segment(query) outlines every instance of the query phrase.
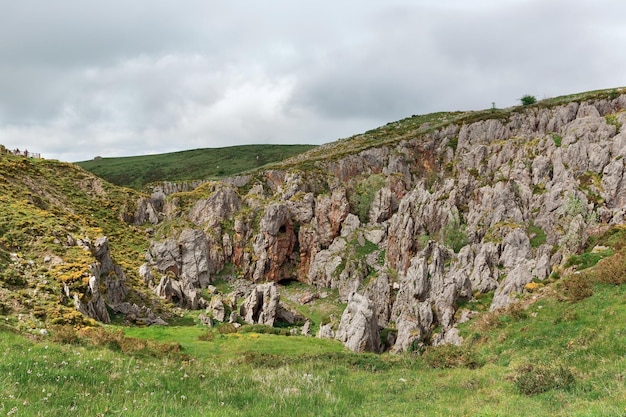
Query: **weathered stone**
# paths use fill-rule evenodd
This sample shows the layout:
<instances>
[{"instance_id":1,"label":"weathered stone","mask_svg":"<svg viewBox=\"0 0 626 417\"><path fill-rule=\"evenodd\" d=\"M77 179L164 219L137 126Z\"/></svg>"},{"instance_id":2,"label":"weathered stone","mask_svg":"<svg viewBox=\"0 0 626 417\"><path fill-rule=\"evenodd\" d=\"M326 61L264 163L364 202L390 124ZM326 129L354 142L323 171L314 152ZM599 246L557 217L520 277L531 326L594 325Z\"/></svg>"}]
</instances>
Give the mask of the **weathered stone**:
<instances>
[{"instance_id":1,"label":"weathered stone","mask_svg":"<svg viewBox=\"0 0 626 417\"><path fill-rule=\"evenodd\" d=\"M204 200L199 200L190 211L188 216L190 221L197 226L203 226L211 228L217 227L220 221L230 218L236 212L241 209L241 200L235 191L229 187L221 187L208 198Z\"/></svg>"},{"instance_id":2,"label":"weathered stone","mask_svg":"<svg viewBox=\"0 0 626 417\"><path fill-rule=\"evenodd\" d=\"M258 284L244 301L240 309L239 313L246 323L251 324L264 324L269 326L273 326L275 321L279 303L279 292L276 283Z\"/></svg>"},{"instance_id":3,"label":"weathered stone","mask_svg":"<svg viewBox=\"0 0 626 417\"><path fill-rule=\"evenodd\" d=\"M530 271L530 268L527 262L521 262L511 271L509 273L496 290L489 310L492 311L509 306L511 303L515 302L514 294L522 292L525 285L532 281L533 277Z\"/></svg>"},{"instance_id":4,"label":"weathered stone","mask_svg":"<svg viewBox=\"0 0 626 417\"><path fill-rule=\"evenodd\" d=\"M206 236L203 231L192 229L184 229L179 238L179 245L181 257L181 279L189 283L191 287L198 288L206 288L211 282L209 266L208 242Z\"/></svg>"},{"instance_id":5,"label":"weathered stone","mask_svg":"<svg viewBox=\"0 0 626 417\"><path fill-rule=\"evenodd\" d=\"M199 316L198 317L202 325L209 327L213 327L213 320L208 316L203 315L205 314L199 314ZM224 321L222 320L217 320L220 321Z\"/></svg>"},{"instance_id":6,"label":"weathered stone","mask_svg":"<svg viewBox=\"0 0 626 417\"><path fill-rule=\"evenodd\" d=\"M207 311L214 319L220 322L224 322L226 318L226 309L222 297L219 295L214 295L211 299Z\"/></svg>"},{"instance_id":7,"label":"weathered stone","mask_svg":"<svg viewBox=\"0 0 626 417\"><path fill-rule=\"evenodd\" d=\"M322 324L319 329L317 334L317 338L325 338L334 339L335 337L335 332L332 327L333 326L329 323L325 323L327 324Z\"/></svg>"},{"instance_id":8,"label":"weathered stone","mask_svg":"<svg viewBox=\"0 0 626 417\"><path fill-rule=\"evenodd\" d=\"M380 337L378 325L374 311L374 307L367 298L355 292L351 297L346 308L343 313L341 319L335 338L339 340L349 349L355 352L380 352Z\"/></svg>"},{"instance_id":9,"label":"weathered stone","mask_svg":"<svg viewBox=\"0 0 626 417\"><path fill-rule=\"evenodd\" d=\"M302 305L308 304L309 303L319 298L319 293L315 292L307 292L298 298L298 302Z\"/></svg>"}]
</instances>

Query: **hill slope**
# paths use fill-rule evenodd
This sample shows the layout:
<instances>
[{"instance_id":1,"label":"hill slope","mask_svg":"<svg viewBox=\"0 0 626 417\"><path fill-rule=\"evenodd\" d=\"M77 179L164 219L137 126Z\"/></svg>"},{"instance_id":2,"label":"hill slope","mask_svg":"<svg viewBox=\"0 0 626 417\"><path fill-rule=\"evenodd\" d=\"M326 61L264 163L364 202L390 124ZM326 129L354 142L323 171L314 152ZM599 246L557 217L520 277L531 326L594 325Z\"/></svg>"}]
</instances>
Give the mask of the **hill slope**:
<instances>
[{"instance_id":1,"label":"hill slope","mask_svg":"<svg viewBox=\"0 0 626 417\"><path fill-rule=\"evenodd\" d=\"M86 301L92 297L89 290L89 281L98 262L95 252L95 243L99 237L107 236L112 246L107 256L112 255L123 268L118 275L125 283L128 300L136 300L140 294L136 264L148 247L146 237L126 220L134 218L139 195L131 190L113 186L72 164L20 157L9 154L0 149L0 311L14 319L19 315L23 318L18 324L26 328L45 327L45 322L60 323L76 323L89 322L89 318L75 311L79 300ZM150 305L152 296L142 296L138 298Z\"/></svg>"},{"instance_id":2,"label":"hill slope","mask_svg":"<svg viewBox=\"0 0 626 417\"><path fill-rule=\"evenodd\" d=\"M214 179L234 175L260 167L268 163L278 162L316 147L312 145L245 145L222 148L201 149L154 155L124 157L120 158L98 158L89 161L77 162L76 164L98 176L114 184L140 190L148 183L163 181L181 181Z\"/></svg>"}]
</instances>

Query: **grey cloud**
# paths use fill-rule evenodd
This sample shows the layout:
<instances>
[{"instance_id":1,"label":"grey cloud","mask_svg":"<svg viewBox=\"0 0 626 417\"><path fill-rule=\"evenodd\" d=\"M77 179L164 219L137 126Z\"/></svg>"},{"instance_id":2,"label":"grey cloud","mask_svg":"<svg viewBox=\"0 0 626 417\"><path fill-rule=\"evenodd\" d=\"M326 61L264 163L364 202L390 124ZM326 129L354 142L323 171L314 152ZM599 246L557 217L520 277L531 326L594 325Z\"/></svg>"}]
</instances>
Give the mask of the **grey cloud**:
<instances>
[{"instance_id":1,"label":"grey cloud","mask_svg":"<svg viewBox=\"0 0 626 417\"><path fill-rule=\"evenodd\" d=\"M293 2L289 0L232 2L193 0L174 2L168 0L87 2L78 0L40 1L26 0L5 3L0 23L0 144L30 148L66 160L161 152L199 147L255 143L323 143L414 114L434 111L473 109L517 104L517 98L527 93L543 97L622 85L625 57L621 53L626 37L621 20L626 7L616 0L562 0L400 1Z\"/></svg>"}]
</instances>

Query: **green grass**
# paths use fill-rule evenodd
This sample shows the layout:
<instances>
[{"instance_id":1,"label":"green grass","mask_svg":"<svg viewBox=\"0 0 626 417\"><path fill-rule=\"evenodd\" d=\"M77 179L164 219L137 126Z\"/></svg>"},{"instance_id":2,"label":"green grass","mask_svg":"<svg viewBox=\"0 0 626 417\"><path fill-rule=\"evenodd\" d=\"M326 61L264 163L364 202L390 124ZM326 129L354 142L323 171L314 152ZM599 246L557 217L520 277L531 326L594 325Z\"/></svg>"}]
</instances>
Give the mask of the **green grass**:
<instances>
[{"instance_id":1,"label":"green grass","mask_svg":"<svg viewBox=\"0 0 626 417\"><path fill-rule=\"evenodd\" d=\"M0 326L0 415L5 415L17 408L15 415L173 415L188 416L197 415L364 416L374 413L383 416L425 415L486 416L621 416L626 408L626 354L626 332L624 328L626 285L595 284L593 295L575 304L544 296L524 310L512 309L499 317L489 312L461 327L466 343L460 348L429 348L425 354L381 355L350 353L337 341L303 337L249 333L219 334L213 329L191 326L123 328L127 337L157 341L165 346L180 344L182 352L163 355L158 344L151 347L157 354L145 349L134 351L125 348L125 343L97 345L84 343L59 345L47 337L31 340ZM200 336L213 332L212 337L201 340ZM109 325L111 332L120 328ZM481 318L498 317L490 321Z\"/></svg>"},{"instance_id":2,"label":"green grass","mask_svg":"<svg viewBox=\"0 0 626 417\"><path fill-rule=\"evenodd\" d=\"M281 161L314 148L314 145L246 145L230 147L207 149L199 149L163 154L114 158L99 158L87 161L77 162L78 165L98 176L114 184L140 190L147 184L160 181L184 181L212 179L235 175L258 168L267 164Z\"/></svg>"},{"instance_id":3,"label":"green grass","mask_svg":"<svg viewBox=\"0 0 626 417\"><path fill-rule=\"evenodd\" d=\"M536 248L546 243L547 238L546 234L541 227L536 225L532 224L528 228L528 233L530 237L530 244L532 248Z\"/></svg>"}]
</instances>

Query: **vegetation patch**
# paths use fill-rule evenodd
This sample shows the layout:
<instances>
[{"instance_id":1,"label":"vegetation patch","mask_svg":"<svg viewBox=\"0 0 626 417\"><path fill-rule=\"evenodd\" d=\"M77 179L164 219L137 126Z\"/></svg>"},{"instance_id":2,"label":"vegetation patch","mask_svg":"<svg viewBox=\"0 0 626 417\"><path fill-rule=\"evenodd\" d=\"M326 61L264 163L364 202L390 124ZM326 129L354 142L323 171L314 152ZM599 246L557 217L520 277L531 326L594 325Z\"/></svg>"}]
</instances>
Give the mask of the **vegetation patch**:
<instances>
[{"instance_id":1,"label":"vegetation patch","mask_svg":"<svg viewBox=\"0 0 626 417\"><path fill-rule=\"evenodd\" d=\"M609 114L605 116L605 120L607 124L612 125L616 127L616 132L619 133L621 129L622 125L618 118L616 114Z\"/></svg>"},{"instance_id":2,"label":"vegetation patch","mask_svg":"<svg viewBox=\"0 0 626 417\"><path fill-rule=\"evenodd\" d=\"M485 363L470 346L466 345L458 346L449 344L435 347L431 346L427 347L423 355L425 362L431 367L440 369L453 368L465 368L474 369L482 367Z\"/></svg>"},{"instance_id":3,"label":"vegetation patch","mask_svg":"<svg viewBox=\"0 0 626 417\"><path fill-rule=\"evenodd\" d=\"M550 390L567 390L571 389L575 382L575 378L571 371L560 366L558 367L544 366L528 364L518 368L513 380L516 388L520 394L530 396L540 394Z\"/></svg>"},{"instance_id":4,"label":"vegetation patch","mask_svg":"<svg viewBox=\"0 0 626 417\"><path fill-rule=\"evenodd\" d=\"M458 218L454 218L454 219L444 226L441 233L442 233L444 244L450 248L457 254L462 248L468 244L468 237L466 231L466 227Z\"/></svg>"},{"instance_id":5,"label":"vegetation patch","mask_svg":"<svg viewBox=\"0 0 626 417\"><path fill-rule=\"evenodd\" d=\"M587 269L595 265L602 259L608 256L613 255L613 249L605 249L607 250L585 252L579 255L573 255L569 258L565 264L565 267L575 267L579 271Z\"/></svg>"},{"instance_id":6,"label":"vegetation patch","mask_svg":"<svg viewBox=\"0 0 626 417\"><path fill-rule=\"evenodd\" d=\"M376 194L385 184L385 179L380 175L374 174L370 175L357 185L354 190L349 196L350 204L353 210L352 211L357 214L362 223L369 223L369 211Z\"/></svg>"},{"instance_id":7,"label":"vegetation patch","mask_svg":"<svg viewBox=\"0 0 626 417\"><path fill-rule=\"evenodd\" d=\"M540 227L532 223L528 226L527 232L530 238L530 244L532 248L537 248L542 245L546 243L547 238L546 234L541 227Z\"/></svg>"},{"instance_id":8,"label":"vegetation patch","mask_svg":"<svg viewBox=\"0 0 626 417\"><path fill-rule=\"evenodd\" d=\"M592 275L588 273L576 273L561 279L557 284L557 290L561 299L573 302L578 302L592 296L593 294L593 285L594 283Z\"/></svg>"},{"instance_id":9,"label":"vegetation patch","mask_svg":"<svg viewBox=\"0 0 626 417\"><path fill-rule=\"evenodd\" d=\"M562 143L562 137L559 135L555 133L554 132L551 136L551 138L553 141L556 147L561 147Z\"/></svg>"}]
</instances>

